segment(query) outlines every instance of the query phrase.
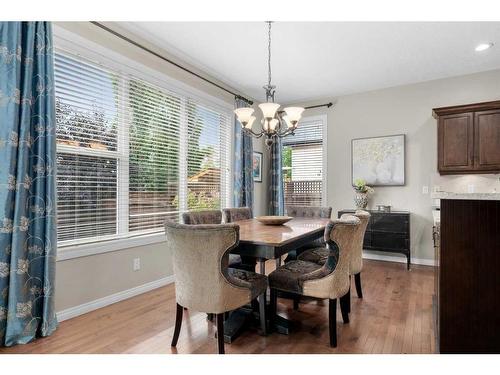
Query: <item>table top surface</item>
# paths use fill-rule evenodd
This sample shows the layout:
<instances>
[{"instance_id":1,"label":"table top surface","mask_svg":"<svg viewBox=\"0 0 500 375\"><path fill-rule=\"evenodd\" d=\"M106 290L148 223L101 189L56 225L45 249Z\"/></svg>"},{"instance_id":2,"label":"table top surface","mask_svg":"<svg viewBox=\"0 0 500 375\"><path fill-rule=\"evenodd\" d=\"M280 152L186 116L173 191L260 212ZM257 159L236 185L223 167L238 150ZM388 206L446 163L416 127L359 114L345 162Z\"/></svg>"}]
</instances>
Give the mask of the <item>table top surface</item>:
<instances>
[{"instance_id":1,"label":"table top surface","mask_svg":"<svg viewBox=\"0 0 500 375\"><path fill-rule=\"evenodd\" d=\"M307 218L293 218L292 220L283 225L265 225L254 219L243 220L234 222L240 226L240 243L271 246L281 246L285 245L309 235L324 231L329 219Z\"/></svg>"}]
</instances>

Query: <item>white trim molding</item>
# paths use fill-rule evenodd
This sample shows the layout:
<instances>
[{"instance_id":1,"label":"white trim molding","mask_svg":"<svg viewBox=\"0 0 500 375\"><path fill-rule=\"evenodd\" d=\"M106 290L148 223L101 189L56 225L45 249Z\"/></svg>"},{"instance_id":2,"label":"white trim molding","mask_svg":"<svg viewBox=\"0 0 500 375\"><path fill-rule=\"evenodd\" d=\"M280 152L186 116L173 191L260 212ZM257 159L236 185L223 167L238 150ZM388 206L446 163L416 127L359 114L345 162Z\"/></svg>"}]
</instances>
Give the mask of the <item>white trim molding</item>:
<instances>
[{"instance_id":1,"label":"white trim molding","mask_svg":"<svg viewBox=\"0 0 500 375\"><path fill-rule=\"evenodd\" d=\"M56 261L62 261L82 257L105 253L136 247L158 243L166 242L165 234L163 232L147 235L142 235L131 237L112 239L105 241L101 241L63 246L59 246L58 248Z\"/></svg>"},{"instance_id":2,"label":"white trim molding","mask_svg":"<svg viewBox=\"0 0 500 375\"><path fill-rule=\"evenodd\" d=\"M126 290L104 297L76 306L57 312L57 318L59 322L61 322L110 305L130 298L147 292L172 283L174 282L174 276L172 275Z\"/></svg>"},{"instance_id":3,"label":"white trim molding","mask_svg":"<svg viewBox=\"0 0 500 375\"><path fill-rule=\"evenodd\" d=\"M394 262L407 264L407 260L404 255L400 256L392 255L385 255L368 252L365 249L363 252L363 259L376 260ZM415 258L411 257L411 264L430 266L435 266L435 262L433 259Z\"/></svg>"}]
</instances>

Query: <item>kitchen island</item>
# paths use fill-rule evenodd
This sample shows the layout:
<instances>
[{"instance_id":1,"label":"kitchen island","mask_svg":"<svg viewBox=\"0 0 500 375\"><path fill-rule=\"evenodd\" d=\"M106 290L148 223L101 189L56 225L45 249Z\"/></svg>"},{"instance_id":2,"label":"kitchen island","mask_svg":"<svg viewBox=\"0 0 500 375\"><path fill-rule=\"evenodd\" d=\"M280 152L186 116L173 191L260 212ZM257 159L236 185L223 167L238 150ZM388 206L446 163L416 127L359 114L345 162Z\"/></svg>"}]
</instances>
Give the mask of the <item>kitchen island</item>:
<instances>
[{"instance_id":1,"label":"kitchen island","mask_svg":"<svg viewBox=\"0 0 500 375\"><path fill-rule=\"evenodd\" d=\"M436 223L434 234L436 253L436 274L435 301L437 348L442 353L500 353L500 193L482 193L462 194L441 192L432 194L432 199L440 199L440 220Z\"/></svg>"}]
</instances>

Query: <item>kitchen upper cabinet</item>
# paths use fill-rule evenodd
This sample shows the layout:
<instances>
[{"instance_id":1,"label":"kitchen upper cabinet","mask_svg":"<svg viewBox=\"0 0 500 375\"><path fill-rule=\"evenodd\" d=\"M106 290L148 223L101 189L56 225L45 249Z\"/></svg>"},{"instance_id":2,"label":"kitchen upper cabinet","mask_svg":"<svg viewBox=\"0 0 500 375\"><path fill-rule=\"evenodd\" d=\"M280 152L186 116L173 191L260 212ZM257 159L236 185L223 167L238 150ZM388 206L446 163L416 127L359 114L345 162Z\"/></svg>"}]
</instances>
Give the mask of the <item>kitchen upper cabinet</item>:
<instances>
[{"instance_id":1,"label":"kitchen upper cabinet","mask_svg":"<svg viewBox=\"0 0 500 375\"><path fill-rule=\"evenodd\" d=\"M438 170L440 174L496 173L500 173L500 101L490 102L432 109L433 115L438 121Z\"/></svg>"},{"instance_id":2,"label":"kitchen upper cabinet","mask_svg":"<svg viewBox=\"0 0 500 375\"><path fill-rule=\"evenodd\" d=\"M496 171L500 170L500 110L493 110L491 111L486 111L476 112L474 120L475 128L475 132L474 136L475 142L475 169L483 171Z\"/></svg>"}]
</instances>

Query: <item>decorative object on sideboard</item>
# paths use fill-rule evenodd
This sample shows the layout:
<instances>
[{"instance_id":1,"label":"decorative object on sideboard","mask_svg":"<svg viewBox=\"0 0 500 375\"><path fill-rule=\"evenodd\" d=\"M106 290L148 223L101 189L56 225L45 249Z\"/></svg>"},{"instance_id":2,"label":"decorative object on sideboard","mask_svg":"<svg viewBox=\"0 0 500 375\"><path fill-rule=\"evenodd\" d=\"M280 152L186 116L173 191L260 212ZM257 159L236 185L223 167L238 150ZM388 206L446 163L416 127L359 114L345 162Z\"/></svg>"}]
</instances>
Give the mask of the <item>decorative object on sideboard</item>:
<instances>
[{"instance_id":1,"label":"decorative object on sideboard","mask_svg":"<svg viewBox=\"0 0 500 375\"><path fill-rule=\"evenodd\" d=\"M352 178L353 183L358 179L363 179L372 186L401 186L405 185L405 134L397 135L353 139L351 142Z\"/></svg>"},{"instance_id":2,"label":"decorative object on sideboard","mask_svg":"<svg viewBox=\"0 0 500 375\"><path fill-rule=\"evenodd\" d=\"M355 203L357 209L364 209L367 207L368 201L368 195L373 193L374 189L366 184L366 181L362 179L357 179L354 183L353 187L355 191L354 203Z\"/></svg>"},{"instance_id":3,"label":"decorative object on sideboard","mask_svg":"<svg viewBox=\"0 0 500 375\"><path fill-rule=\"evenodd\" d=\"M258 182L261 183L262 181L262 155L264 155L260 152L254 151L253 153L252 172L254 180L254 182Z\"/></svg>"},{"instance_id":4,"label":"decorative object on sideboard","mask_svg":"<svg viewBox=\"0 0 500 375\"><path fill-rule=\"evenodd\" d=\"M389 205L377 205L377 210L381 212L391 212L391 206Z\"/></svg>"}]
</instances>

